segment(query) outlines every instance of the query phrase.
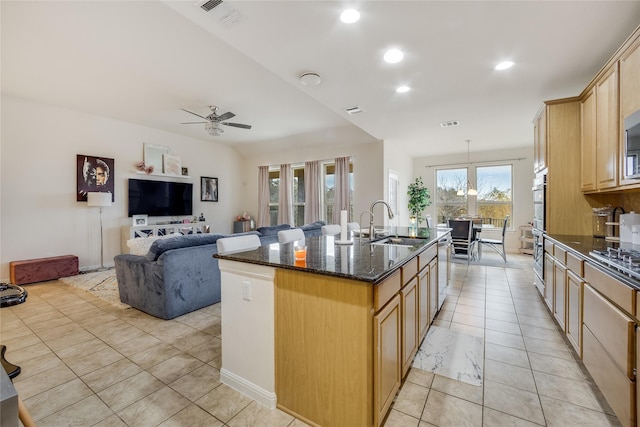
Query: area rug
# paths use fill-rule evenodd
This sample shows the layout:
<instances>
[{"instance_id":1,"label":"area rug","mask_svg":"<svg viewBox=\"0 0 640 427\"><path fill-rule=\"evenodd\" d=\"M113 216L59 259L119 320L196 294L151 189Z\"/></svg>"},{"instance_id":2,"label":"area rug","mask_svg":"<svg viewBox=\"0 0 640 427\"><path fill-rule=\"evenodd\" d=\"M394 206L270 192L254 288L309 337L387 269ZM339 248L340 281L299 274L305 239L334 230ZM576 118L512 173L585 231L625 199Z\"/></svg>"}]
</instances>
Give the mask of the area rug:
<instances>
[{"instance_id":1,"label":"area rug","mask_svg":"<svg viewBox=\"0 0 640 427\"><path fill-rule=\"evenodd\" d=\"M484 343L482 338L435 326L431 326L413 362L413 367L427 371L476 386L481 386L483 382Z\"/></svg>"},{"instance_id":2,"label":"area rug","mask_svg":"<svg viewBox=\"0 0 640 427\"><path fill-rule=\"evenodd\" d=\"M130 306L120 301L115 269L109 269L107 270L90 273L84 273L74 276L72 276L58 279L66 284L83 290L101 299L106 301L115 306L127 310Z\"/></svg>"}]
</instances>

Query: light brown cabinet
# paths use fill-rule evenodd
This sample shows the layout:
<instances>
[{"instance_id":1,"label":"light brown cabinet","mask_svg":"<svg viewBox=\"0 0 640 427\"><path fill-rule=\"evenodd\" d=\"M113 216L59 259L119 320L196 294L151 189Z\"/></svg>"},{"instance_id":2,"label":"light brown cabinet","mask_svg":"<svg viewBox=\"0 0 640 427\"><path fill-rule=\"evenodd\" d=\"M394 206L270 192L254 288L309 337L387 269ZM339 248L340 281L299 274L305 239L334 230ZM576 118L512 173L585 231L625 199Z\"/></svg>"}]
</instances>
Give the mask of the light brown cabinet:
<instances>
[{"instance_id":1,"label":"light brown cabinet","mask_svg":"<svg viewBox=\"0 0 640 427\"><path fill-rule=\"evenodd\" d=\"M534 121L534 171L539 172L547 167L546 158L547 160L547 109L544 105Z\"/></svg>"},{"instance_id":2,"label":"light brown cabinet","mask_svg":"<svg viewBox=\"0 0 640 427\"><path fill-rule=\"evenodd\" d=\"M566 283L567 267L559 260L554 258L553 267L554 274L553 299L553 313L561 329L565 331L566 319Z\"/></svg>"},{"instance_id":3,"label":"light brown cabinet","mask_svg":"<svg viewBox=\"0 0 640 427\"><path fill-rule=\"evenodd\" d=\"M401 301L400 296L396 294L383 309L374 316L374 346L376 350L374 354L374 425L380 425L389 409L400 386L402 378L401 365Z\"/></svg>"},{"instance_id":4,"label":"light brown cabinet","mask_svg":"<svg viewBox=\"0 0 640 427\"><path fill-rule=\"evenodd\" d=\"M554 311L553 303L555 292L555 281L554 262L554 258L547 252L545 252L544 257L544 272L545 282L544 293L543 297L546 304L553 313Z\"/></svg>"},{"instance_id":5,"label":"light brown cabinet","mask_svg":"<svg viewBox=\"0 0 640 427\"><path fill-rule=\"evenodd\" d=\"M419 340L421 341L426 334L431 321L429 308L430 294L430 271L427 264L420 272L418 277L419 295Z\"/></svg>"},{"instance_id":6,"label":"light brown cabinet","mask_svg":"<svg viewBox=\"0 0 640 427\"><path fill-rule=\"evenodd\" d=\"M636 424L635 383L634 362L635 340L635 325L634 320L620 310L601 295L589 284L584 285L584 300L583 361L586 367L623 426L632 426Z\"/></svg>"},{"instance_id":7,"label":"light brown cabinet","mask_svg":"<svg viewBox=\"0 0 640 427\"><path fill-rule=\"evenodd\" d=\"M582 308L584 280L573 271L567 270L567 310L566 317L567 321L566 330L566 335L580 358L582 358L582 332L583 312Z\"/></svg>"},{"instance_id":8,"label":"light brown cabinet","mask_svg":"<svg viewBox=\"0 0 640 427\"><path fill-rule=\"evenodd\" d=\"M429 323L431 323L434 319L438 310L438 300L439 296L438 285L438 261L437 257L432 259L429 265L430 274L429 295Z\"/></svg>"},{"instance_id":9,"label":"light brown cabinet","mask_svg":"<svg viewBox=\"0 0 640 427\"><path fill-rule=\"evenodd\" d=\"M624 119L640 109L640 36L637 37L622 54L619 60L619 85L620 89L619 106L620 128L621 132L624 132ZM624 179L624 172L623 167L626 161L625 157L626 155L623 140L624 133L621 134L619 150L619 155L621 167L621 179L620 183L622 186L631 185L638 187L638 180L634 179Z\"/></svg>"},{"instance_id":10,"label":"light brown cabinet","mask_svg":"<svg viewBox=\"0 0 640 427\"><path fill-rule=\"evenodd\" d=\"M597 190L596 177L596 113L595 90L593 87L581 101L581 188L583 192Z\"/></svg>"},{"instance_id":11,"label":"light brown cabinet","mask_svg":"<svg viewBox=\"0 0 640 427\"><path fill-rule=\"evenodd\" d=\"M614 64L599 80L595 85L596 99L596 166L597 188L602 189L613 188L618 186L618 166L619 126L618 103L618 81L617 64Z\"/></svg>"},{"instance_id":12,"label":"light brown cabinet","mask_svg":"<svg viewBox=\"0 0 640 427\"><path fill-rule=\"evenodd\" d=\"M407 374L418 348L419 332L419 300L418 277L414 276L403 288L400 293L401 298L402 316L402 373L403 377Z\"/></svg>"}]
</instances>

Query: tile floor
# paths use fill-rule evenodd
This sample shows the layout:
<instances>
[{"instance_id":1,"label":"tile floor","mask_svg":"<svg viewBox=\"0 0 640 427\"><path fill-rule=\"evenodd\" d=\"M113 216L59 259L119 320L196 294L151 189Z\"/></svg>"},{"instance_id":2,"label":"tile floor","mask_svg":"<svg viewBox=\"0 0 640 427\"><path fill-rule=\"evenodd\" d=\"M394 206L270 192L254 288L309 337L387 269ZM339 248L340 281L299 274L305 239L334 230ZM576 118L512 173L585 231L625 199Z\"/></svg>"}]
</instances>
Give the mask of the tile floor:
<instances>
[{"instance_id":1,"label":"tile floor","mask_svg":"<svg viewBox=\"0 0 640 427\"><path fill-rule=\"evenodd\" d=\"M219 382L221 346L219 304L169 321L160 320L133 309L121 310L80 290L55 281L26 286L29 292L27 303L0 309L0 341L8 347L6 359L22 367L22 372L15 380L15 386L39 427L48 426L300 426L305 424L278 410L268 410ZM618 422L570 351L532 285L533 273L530 268L518 269L453 263L451 284L446 302L435 321L437 325L484 338L484 386L473 386L414 368L410 372L393 405L384 426L571 426L575 425L618 426ZM531 257L521 257L527 264Z\"/></svg>"}]
</instances>

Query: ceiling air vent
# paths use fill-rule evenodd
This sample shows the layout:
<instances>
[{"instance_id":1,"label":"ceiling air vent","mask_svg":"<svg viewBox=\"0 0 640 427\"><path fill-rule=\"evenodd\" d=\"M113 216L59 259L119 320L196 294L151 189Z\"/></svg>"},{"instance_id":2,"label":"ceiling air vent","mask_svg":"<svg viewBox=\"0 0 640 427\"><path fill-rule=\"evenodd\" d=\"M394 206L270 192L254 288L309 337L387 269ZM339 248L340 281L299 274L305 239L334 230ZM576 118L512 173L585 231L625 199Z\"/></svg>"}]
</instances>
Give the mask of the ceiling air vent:
<instances>
[{"instance_id":1,"label":"ceiling air vent","mask_svg":"<svg viewBox=\"0 0 640 427\"><path fill-rule=\"evenodd\" d=\"M221 0L211 0L207 1L203 4L200 7L207 12L211 11L214 8L220 5L223 1Z\"/></svg>"},{"instance_id":2,"label":"ceiling air vent","mask_svg":"<svg viewBox=\"0 0 640 427\"><path fill-rule=\"evenodd\" d=\"M460 122L456 120L452 120L450 121L444 121L440 123L440 126L444 128L451 127L459 126Z\"/></svg>"},{"instance_id":3,"label":"ceiling air vent","mask_svg":"<svg viewBox=\"0 0 640 427\"><path fill-rule=\"evenodd\" d=\"M343 109L347 112L347 113L351 115L363 112L363 111L360 107L356 106L352 106L354 107L348 107Z\"/></svg>"}]
</instances>

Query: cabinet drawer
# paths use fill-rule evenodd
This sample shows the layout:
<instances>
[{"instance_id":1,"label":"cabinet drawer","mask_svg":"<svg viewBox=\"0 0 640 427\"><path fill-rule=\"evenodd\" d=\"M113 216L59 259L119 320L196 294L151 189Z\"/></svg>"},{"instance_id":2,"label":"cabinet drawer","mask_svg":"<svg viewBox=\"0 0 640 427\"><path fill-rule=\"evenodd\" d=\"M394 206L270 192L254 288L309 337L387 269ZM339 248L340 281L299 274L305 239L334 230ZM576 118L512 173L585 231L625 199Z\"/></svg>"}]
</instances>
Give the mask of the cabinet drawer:
<instances>
[{"instance_id":1,"label":"cabinet drawer","mask_svg":"<svg viewBox=\"0 0 640 427\"><path fill-rule=\"evenodd\" d=\"M418 268L420 271L424 269L429 263L433 258L437 256L437 245L432 245L427 249L420 254L418 256Z\"/></svg>"},{"instance_id":2,"label":"cabinet drawer","mask_svg":"<svg viewBox=\"0 0 640 427\"><path fill-rule=\"evenodd\" d=\"M583 322L590 332L599 342L620 371L626 374L630 379L634 378L633 372L634 330L635 325L633 320L599 294L590 285L584 285L584 299Z\"/></svg>"},{"instance_id":3,"label":"cabinet drawer","mask_svg":"<svg viewBox=\"0 0 640 427\"><path fill-rule=\"evenodd\" d=\"M402 284L406 284L417 274L418 270L418 259L419 258L415 257L400 268L402 275Z\"/></svg>"},{"instance_id":4,"label":"cabinet drawer","mask_svg":"<svg viewBox=\"0 0 640 427\"><path fill-rule=\"evenodd\" d=\"M567 252L566 257L566 264L569 270L570 270L578 276L580 277L584 277L584 260L581 259L569 252Z\"/></svg>"},{"instance_id":5,"label":"cabinet drawer","mask_svg":"<svg viewBox=\"0 0 640 427\"><path fill-rule=\"evenodd\" d=\"M550 240L546 239L544 239L544 251L550 254L550 255L554 255L554 245Z\"/></svg>"},{"instance_id":6,"label":"cabinet drawer","mask_svg":"<svg viewBox=\"0 0 640 427\"><path fill-rule=\"evenodd\" d=\"M635 292L623 283L616 279L599 270L595 267L588 263L584 263L584 278L591 286L616 304L629 314L635 315Z\"/></svg>"},{"instance_id":7,"label":"cabinet drawer","mask_svg":"<svg viewBox=\"0 0 640 427\"><path fill-rule=\"evenodd\" d=\"M557 246L554 245L554 257L561 263L565 265L566 265L566 261L567 251L561 247Z\"/></svg>"},{"instance_id":8,"label":"cabinet drawer","mask_svg":"<svg viewBox=\"0 0 640 427\"><path fill-rule=\"evenodd\" d=\"M635 382L629 380L616 366L602 346L587 327L583 329L583 362L600 390L615 413L623 426L630 426L635 425L631 422L635 417Z\"/></svg>"},{"instance_id":9,"label":"cabinet drawer","mask_svg":"<svg viewBox=\"0 0 640 427\"><path fill-rule=\"evenodd\" d=\"M400 291L401 287L401 275L399 270L387 279L378 285L374 286L374 311L378 311L394 296Z\"/></svg>"}]
</instances>

